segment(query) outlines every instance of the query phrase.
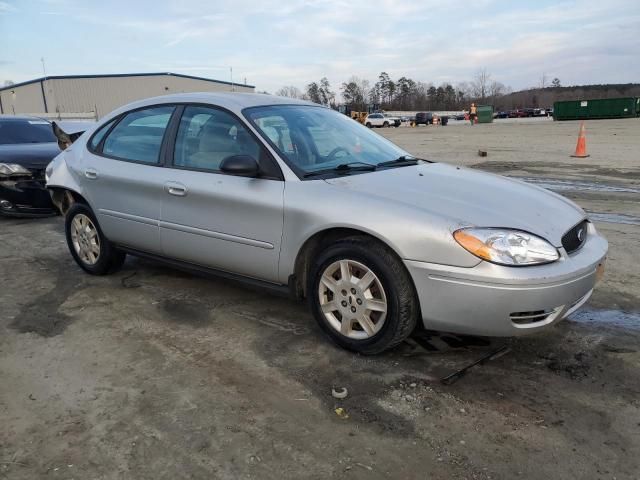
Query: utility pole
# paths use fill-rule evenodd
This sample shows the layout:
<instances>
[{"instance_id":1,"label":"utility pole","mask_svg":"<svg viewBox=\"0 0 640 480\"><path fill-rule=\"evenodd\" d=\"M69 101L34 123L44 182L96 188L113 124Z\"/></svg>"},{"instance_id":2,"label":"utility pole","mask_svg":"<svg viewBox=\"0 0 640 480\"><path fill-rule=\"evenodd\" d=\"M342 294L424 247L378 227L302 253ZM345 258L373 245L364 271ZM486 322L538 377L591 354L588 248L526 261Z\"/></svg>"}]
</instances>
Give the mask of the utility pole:
<instances>
[{"instance_id":1,"label":"utility pole","mask_svg":"<svg viewBox=\"0 0 640 480\"><path fill-rule=\"evenodd\" d=\"M231 65L230 67L230 75L231 89L232 93L234 91L233 76L233 69Z\"/></svg>"},{"instance_id":2,"label":"utility pole","mask_svg":"<svg viewBox=\"0 0 640 480\"><path fill-rule=\"evenodd\" d=\"M45 60L44 57L41 57L41 60L43 72L43 76L46 78L47 74L46 76Z\"/></svg>"}]
</instances>

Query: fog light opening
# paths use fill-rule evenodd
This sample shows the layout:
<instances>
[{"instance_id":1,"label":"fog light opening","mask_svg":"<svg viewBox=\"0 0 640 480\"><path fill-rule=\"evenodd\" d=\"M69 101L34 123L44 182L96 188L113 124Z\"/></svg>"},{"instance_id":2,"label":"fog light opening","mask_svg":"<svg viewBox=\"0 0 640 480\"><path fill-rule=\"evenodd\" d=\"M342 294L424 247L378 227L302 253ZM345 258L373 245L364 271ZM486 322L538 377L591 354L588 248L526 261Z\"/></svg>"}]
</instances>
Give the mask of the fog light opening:
<instances>
[{"instance_id":1,"label":"fog light opening","mask_svg":"<svg viewBox=\"0 0 640 480\"><path fill-rule=\"evenodd\" d=\"M13 209L13 205L10 201L2 199L0 199L0 208L4 209L5 210L9 210Z\"/></svg>"}]
</instances>

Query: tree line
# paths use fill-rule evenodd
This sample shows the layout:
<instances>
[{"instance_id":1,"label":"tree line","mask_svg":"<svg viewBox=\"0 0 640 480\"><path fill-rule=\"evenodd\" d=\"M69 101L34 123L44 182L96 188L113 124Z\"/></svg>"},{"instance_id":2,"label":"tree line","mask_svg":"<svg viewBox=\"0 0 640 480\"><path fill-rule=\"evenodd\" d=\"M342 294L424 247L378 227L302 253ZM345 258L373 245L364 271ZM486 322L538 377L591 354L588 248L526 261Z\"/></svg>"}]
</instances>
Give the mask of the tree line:
<instances>
[{"instance_id":1,"label":"tree line","mask_svg":"<svg viewBox=\"0 0 640 480\"><path fill-rule=\"evenodd\" d=\"M500 96L510 93L511 89L496 80L484 69L478 72L471 81L458 83L455 87L449 83L443 83L439 86L414 80L405 76L393 80L387 72L381 72L374 83L354 75L339 86L339 90L343 103L352 110L362 111L371 108L386 110L461 110L469 107L471 102L493 104ZM327 78L323 77L319 82L310 82L303 91L294 86L285 86L277 91L276 95L307 100L334 108L340 103Z\"/></svg>"}]
</instances>

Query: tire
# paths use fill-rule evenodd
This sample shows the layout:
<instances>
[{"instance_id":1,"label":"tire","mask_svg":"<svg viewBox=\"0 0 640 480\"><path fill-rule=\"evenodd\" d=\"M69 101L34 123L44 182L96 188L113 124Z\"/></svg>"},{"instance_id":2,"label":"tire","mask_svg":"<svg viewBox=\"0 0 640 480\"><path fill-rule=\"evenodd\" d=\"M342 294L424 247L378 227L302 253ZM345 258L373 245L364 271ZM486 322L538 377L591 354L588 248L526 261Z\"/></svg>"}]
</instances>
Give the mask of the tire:
<instances>
[{"instance_id":1,"label":"tire","mask_svg":"<svg viewBox=\"0 0 640 480\"><path fill-rule=\"evenodd\" d=\"M385 128L388 128L389 127L389 123L385 121L383 124L384 129Z\"/></svg>"},{"instance_id":2,"label":"tire","mask_svg":"<svg viewBox=\"0 0 640 480\"><path fill-rule=\"evenodd\" d=\"M76 263L87 273L95 275L103 275L114 272L123 265L126 255L123 251L117 250L109 240L103 234L92 210L86 204L74 203L67 212L65 218L65 231L68 248Z\"/></svg>"},{"instance_id":3,"label":"tire","mask_svg":"<svg viewBox=\"0 0 640 480\"><path fill-rule=\"evenodd\" d=\"M367 122L366 125L367 128L372 128L372 126L370 122Z\"/></svg>"},{"instance_id":4,"label":"tire","mask_svg":"<svg viewBox=\"0 0 640 480\"><path fill-rule=\"evenodd\" d=\"M307 297L314 316L322 330L337 344L346 349L366 355L378 354L399 344L409 336L415 328L420 315L417 297L411 277L394 252L376 240L362 237L351 237L332 244L319 255L309 271ZM348 264L349 279L362 280L367 272L368 278L373 280L360 282L367 287L363 289L355 283L343 283L343 262ZM364 322L346 316L364 318ZM384 305L385 311L375 311Z\"/></svg>"}]
</instances>

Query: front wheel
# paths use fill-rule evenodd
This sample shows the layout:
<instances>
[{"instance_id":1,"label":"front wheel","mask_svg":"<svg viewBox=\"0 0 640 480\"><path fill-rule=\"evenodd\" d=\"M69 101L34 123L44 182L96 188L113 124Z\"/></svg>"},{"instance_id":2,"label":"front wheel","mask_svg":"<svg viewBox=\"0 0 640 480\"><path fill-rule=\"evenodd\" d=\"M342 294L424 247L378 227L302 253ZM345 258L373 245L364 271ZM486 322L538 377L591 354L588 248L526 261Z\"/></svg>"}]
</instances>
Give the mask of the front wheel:
<instances>
[{"instance_id":1,"label":"front wheel","mask_svg":"<svg viewBox=\"0 0 640 480\"><path fill-rule=\"evenodd\" d=\"M65 225L65 230L68 247L73 258L80 267L87 272L94 275L104 275L121 267L127 254L116 249L103 234L92 211L87 205L76 203L66 212Z\"/></svg>"},{"instance_id":2,"label":"front wheel","mask_svg":"<svg viewBox=\"0 0 640 480\"><path fill-rule=\"evenodd\" d=\"M392 251L375 240L357 237L353 237L333 244L322 253L312 267L308 281L308 298L316 320L325 333L341 347L364 354L376 354L393 347L408 337L415 328L420 312L412 281L404 266Z\"/></svg>"},{"instance_id":3,"label":"front wheel","mask_svg":"<svg viewBox=\"0 0 640 480\"><path fill-rule=\"evenodd\" d=\"M367 122L366 125L367 128L372 128L372 124L369 122Z\"/></svg>"}]
</instances>

